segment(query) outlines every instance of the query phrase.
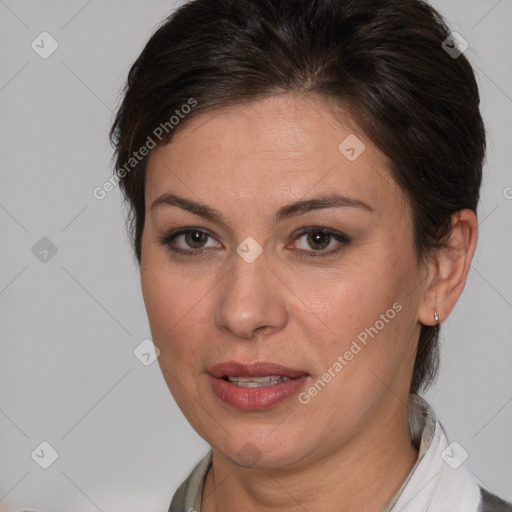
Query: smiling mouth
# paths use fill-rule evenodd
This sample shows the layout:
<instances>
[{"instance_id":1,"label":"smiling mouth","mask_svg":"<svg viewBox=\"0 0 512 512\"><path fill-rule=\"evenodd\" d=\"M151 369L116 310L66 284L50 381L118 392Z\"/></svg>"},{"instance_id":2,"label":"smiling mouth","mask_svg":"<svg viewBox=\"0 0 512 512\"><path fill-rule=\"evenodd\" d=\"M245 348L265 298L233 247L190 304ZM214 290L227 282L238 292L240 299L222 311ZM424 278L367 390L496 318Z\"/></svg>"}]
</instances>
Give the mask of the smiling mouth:
<instances>
[{"instance_id":1,"label":"smiling mouth","mask_svg":"<svg viewBox=\"0 0 512 512\"><path fill-rule=\"evenodd\" d=\"M211 389L216 396L225 404L237 410L254 411L261 411L271 409L297 393L306 383L310 376L302 370L288 367L280 364L264 361L251 363L247 362L229 361L210 367L208 371Z\"/></svg>"},{"instance_id":2,"label":"smiling mouth","mask_svg":"<svg viewBox=\"0 0 512 512\"><path fill-rule=\"evenodd\" d=\"M270 376L253 377L231 376L223 376L222 379L238 387L253 388L270 386L284 382L294 380L290 377L275 375Z\"/></svg>"}]
</instances>

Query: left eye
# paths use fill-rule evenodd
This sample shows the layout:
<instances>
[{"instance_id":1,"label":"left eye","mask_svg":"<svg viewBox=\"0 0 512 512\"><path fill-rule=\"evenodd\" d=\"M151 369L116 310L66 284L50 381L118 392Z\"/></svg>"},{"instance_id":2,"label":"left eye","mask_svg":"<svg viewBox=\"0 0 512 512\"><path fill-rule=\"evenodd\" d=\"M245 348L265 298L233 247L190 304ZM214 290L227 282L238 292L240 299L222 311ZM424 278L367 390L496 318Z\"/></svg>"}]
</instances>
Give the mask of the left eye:
<instances>
[{"instance_id":1,"label":"left eye","mask_svg":"<svg viewBox=\"0 0 512 512\"><path fill-rule=\"evenodd\" d=\"M297 243L299 249L307 253L306 257L313 256L323 256L335 253L336 252L341 249L341 246L348 244L350 241L349 237L341 233L336 232L319 228L309 228L298 235L296 239L297 240L303 239L302 247L300 247L301 244Z\"/></svg>"},{"instance_id":2,"label":"left eye","mask_svg":"<svg viewBox=\"0 0 512 512\"><path fill-rule=\"evenodd\" d=\"M330 243L334 241L332 235L328 233L318 231L320 232L312 232L304 234L300 238L306 237L306 243L315 250L321 250L329 248Z\"/></svg>"}]
</instances>

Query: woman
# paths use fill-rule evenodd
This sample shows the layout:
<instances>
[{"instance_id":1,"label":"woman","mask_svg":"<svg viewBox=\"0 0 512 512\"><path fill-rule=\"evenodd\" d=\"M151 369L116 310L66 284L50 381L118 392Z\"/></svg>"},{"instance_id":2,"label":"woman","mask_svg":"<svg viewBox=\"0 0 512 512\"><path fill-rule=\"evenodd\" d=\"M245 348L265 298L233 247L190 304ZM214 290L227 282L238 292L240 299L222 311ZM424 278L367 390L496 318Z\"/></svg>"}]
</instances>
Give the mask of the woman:
<instances>
[{"instance_id":1,"label":"woman","mask_svg":"<svg viewBox=\"0 0 512 512\"><path fill-rule=\"evenodd\" d=\"M110 134L116 149L117 175L132 211L133 244L140 266L143 295L163 375L184 416L212 448L174 495L169 511L296 510L455 512L512 511L512 506L479 486L464 464L467 453L459 444L450 442L428 403L417 394L432 384L437 372L439 324L448 316L462 292L477 240L477 208L486 141L474 74L463 54L464 43L429 5L417 0L193 0L176 11L154 34L131 69L124 97Z\"/></svg>"}]
</instances>

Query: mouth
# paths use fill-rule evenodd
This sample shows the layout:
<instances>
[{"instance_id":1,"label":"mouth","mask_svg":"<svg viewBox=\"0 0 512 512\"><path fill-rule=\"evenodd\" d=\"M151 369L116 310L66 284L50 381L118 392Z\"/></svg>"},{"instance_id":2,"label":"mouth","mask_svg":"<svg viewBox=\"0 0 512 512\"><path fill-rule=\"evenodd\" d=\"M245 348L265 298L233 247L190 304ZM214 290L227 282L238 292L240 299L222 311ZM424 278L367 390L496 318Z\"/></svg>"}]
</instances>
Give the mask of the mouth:
<instances>
[{"instance_id":1,"label":"mouth","mask_svg":"<svg viewBox=\"0 0 512 512\"><path fill-rule=\"evenodd\" d=\"M296 394L308 379L309 374L302 370L286 367L282 365L268 362L248 363L230 361L211 367L208 371L213 392L225 403L237 409L254 410L266 409L276 405L292 395Z\"/></svg>"}]
</instances>

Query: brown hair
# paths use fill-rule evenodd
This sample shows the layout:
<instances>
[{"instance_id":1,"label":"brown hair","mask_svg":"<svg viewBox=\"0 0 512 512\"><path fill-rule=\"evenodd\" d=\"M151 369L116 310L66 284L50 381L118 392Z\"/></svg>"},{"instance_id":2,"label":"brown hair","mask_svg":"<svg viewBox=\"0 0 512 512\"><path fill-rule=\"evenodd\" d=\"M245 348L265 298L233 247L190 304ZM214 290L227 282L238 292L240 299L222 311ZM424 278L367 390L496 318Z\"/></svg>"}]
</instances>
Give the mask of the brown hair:
<instances>
[{"instance_id":1,"label":"brown hair","mask_svg":"<svg viewBox=\"0 0 512 512\"><path fill-rule=\"evenodd\" d=\"M127 171L126 164L137 150L159 135L157 144L164 144L191 118L202 112L286 92L317 95L329 101L334 100L348 109L357 124L391 162L390 172L407 197L413 215L415 248L419 259L443 246L450 231L452 214L467 207L476 213L485 151L485 130L479 110L479 93L472 68L464 55L452 56L441 45L451 33L439 14L427 2L416 0L192 0L178 9L162 23L150 39L130 70L121 103L110 133L121 188L130 206L129 221L136 258L141 262L141 242L145 213L144 191L146 157ZM438 369L438 328L422 324L411 387L413 393L426 389L435 379ZM172 115L177 118L184 104L191 105L195 106L176 123L169 121Z\"/></svg>"}]
</instances>

